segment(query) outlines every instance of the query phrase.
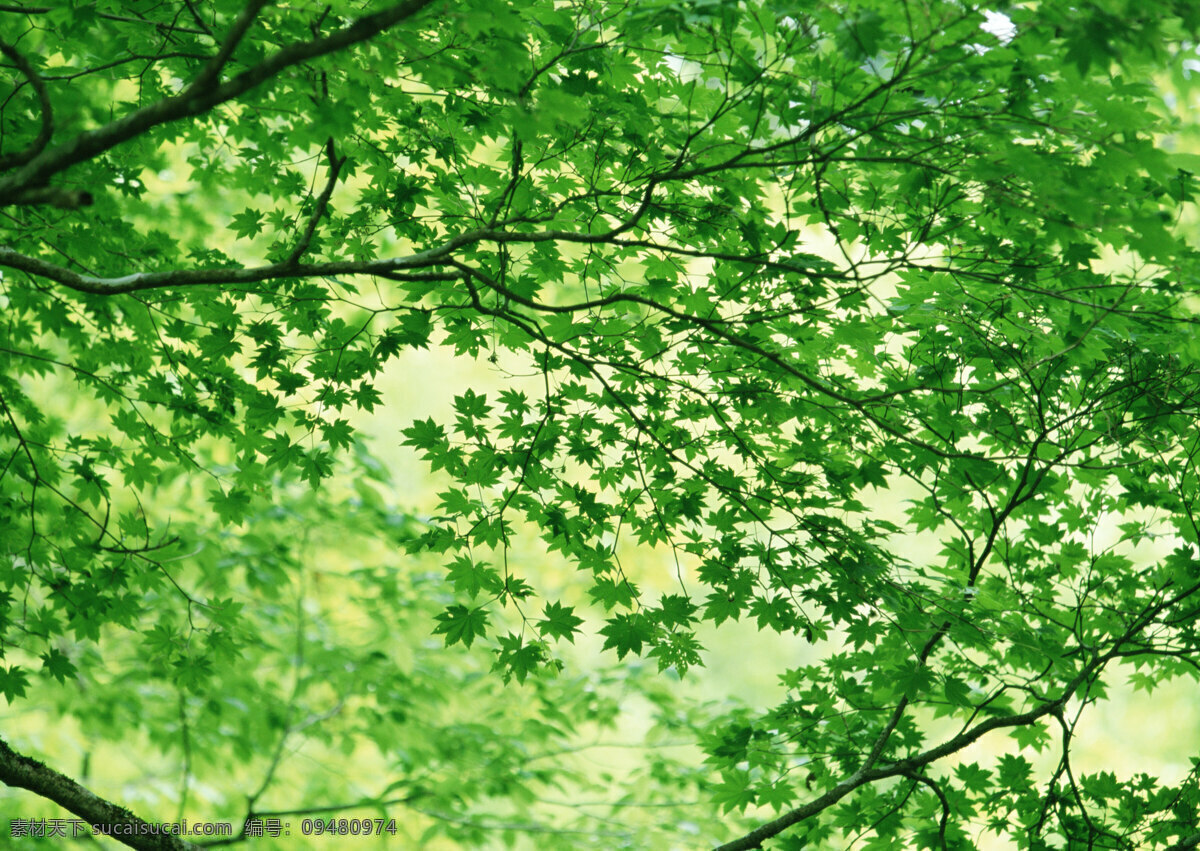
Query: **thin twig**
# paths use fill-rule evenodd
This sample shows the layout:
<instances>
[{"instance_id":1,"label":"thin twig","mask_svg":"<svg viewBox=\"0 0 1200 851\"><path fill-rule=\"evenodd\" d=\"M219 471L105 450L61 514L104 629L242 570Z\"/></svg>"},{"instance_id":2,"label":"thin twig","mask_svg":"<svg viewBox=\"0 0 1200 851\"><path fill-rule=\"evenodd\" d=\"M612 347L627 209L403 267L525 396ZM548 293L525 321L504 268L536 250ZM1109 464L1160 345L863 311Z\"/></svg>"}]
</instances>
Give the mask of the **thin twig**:
<instances>
[{"instance_id":1,"label":"thin twig","mask_svg":"<svg viewBox=\"0 0 1200 851\"><path fill-rule=\"evenodd\" d=\"M326 154L329 161L329 175L327 183L320 195L317 199L312 213L301 236L293 250L283 262L284 267L294 267L309 247L319 222L325 212L337 182L341 168L346 161L346 157L337 157L333 138L329 138L326 143Z\"/></svg>"}]
</instances>

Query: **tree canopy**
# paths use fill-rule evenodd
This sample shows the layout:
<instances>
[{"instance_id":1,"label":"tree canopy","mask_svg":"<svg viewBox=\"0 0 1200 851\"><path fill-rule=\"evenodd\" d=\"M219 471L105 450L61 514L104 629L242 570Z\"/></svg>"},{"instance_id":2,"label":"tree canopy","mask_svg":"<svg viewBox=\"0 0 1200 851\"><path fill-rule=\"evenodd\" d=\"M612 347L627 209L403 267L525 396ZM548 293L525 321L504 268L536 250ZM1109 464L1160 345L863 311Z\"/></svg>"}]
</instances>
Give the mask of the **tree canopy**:
<instances>
[{"instance_id":1,"label":"tree canopy","mask_svg":"<svg viewBox=\"0 0 1200 851\"><path fill-rule=\"evenodd\" d=\"M565 847L1183 849L1200 845L1200 753L1177 775L1073 768L1072 750L1118 690L1200 677L1200 348L1195 227L1195 128L1186 123L1200 8L1186 0L974 4L968 0L453 0L270 2L263 0L55 0L0 5L3 99L0 103L0 694L53 729L156 754L140 794L121 794L99 767L5 728L0 781L24 790L13 818L42 798L97 826L232 818L235 840L255 841L255 820L288 819L297 847L300 818L398 818L408 841ZM361 433L369 417L392 416L379 384L428 347L479 363L493 382L453 388L453 415L396 422L440 491L432 513L407 505ZM739 698L704 705L687 690L731 621L807 641L811 657L775 672L787 695L773 706ZM572 755L619 730L631 698L655 729L633 767L605 775ZM214 840L130 831L119 839L136 848L184 848ZM550 580L524 557L539 548L564 580Z\"/></svg>"}]
</instances>

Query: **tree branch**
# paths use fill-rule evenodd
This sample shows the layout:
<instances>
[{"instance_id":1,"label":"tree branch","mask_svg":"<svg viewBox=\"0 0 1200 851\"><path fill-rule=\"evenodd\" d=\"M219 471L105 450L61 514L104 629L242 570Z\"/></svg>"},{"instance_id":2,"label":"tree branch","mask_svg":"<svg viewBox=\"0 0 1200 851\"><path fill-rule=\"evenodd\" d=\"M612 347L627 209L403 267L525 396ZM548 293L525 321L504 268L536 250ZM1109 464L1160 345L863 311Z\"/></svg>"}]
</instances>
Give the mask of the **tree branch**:
<instances>
[{"instance_id":1,"label":"tree branch","mask_svg":"<svg viewBox=\"0 0 1200 851\"><path fill-rule=\"evenodd\" d=\"M147 19L102 12L94 12L95 16L101 19L124 23L131 23L144 25L148 24L163 32L179 32L197 35L212 34L205 29L197 29L181 26L171 23L154 22ZM11 4L0 4L0 13L12 13L29 15L44 14L55 11L52 7L42 6L27 6ZM96 6L94 2L81 5L80 9Z\"/></svg>"},{"instance_id":2,"label":"tree branch","mask_svg":"<svg viewBox=\"0 0 1200 851\"><path fill-rule=\"evenodd\" d=\"M0 199L0 206L26 206L43 205L56 207L62 209L77 209L81 207L90 206L94 201L93 195L86 190L72 189L55 185L32 188L20 191L13 195Z\"/></svg>"},{"instance_id":3,"label":"tree branch","mask_svg":"<svg viewBox=\"0 0 1200 851\"><path fill-rule=\"evenodd\" d=\"M406 0L379 12L365 16L326 37L289 45L224 83L217 84L210 71L224 66L224 59L217 65L227 45L231 51L244 32L238 33L238 25L250 26L246 16L253 4L241 16L218 53L198 78L178 95L156 102L92 131L79 134L70 141L44 151L22 167L0 180L0 204L30 188L41 186L52 176L72 166L90 159L162 124L197 116L242 95L273 78L289 67L330 54L375 37L419 12L434 0ZM213 85L196 86L201 82Z\"/></svg>"},{"instance_id":4,"label":"tree branch","mask_svg":"<svg viewBox=\"0 0 1200 851\"><path fill-rule=\"evenodd\" d=\"M267 5L268 0L251 0L235 21L217 52L188 87L189 92L198 92L219 79L221 72L231 57L233 52L251 26L261 10Z\"/></svg>"},{"instance_id":5,"label":"tree branch","mask_svg":"<svg viewBox=\"0 0 1200 851\"><path fill-rule=\"evenodd\" d=\"M326 278L353 274L376 275L395 280L458 280L461 273L415 272L405 271L443 265L446 257L460 247L481 240L481 232L471 231L452 237L441 245L403 257L361 261L333 261L321 263L292 264L281 262L264 266L199 269L180 269L138 273L117 277L98 277L85 274L0 246L0 266L15 269L53 281L76 291L97 295L112 296L159 288L246 284L293 278Z\"/></svg>"},{"instance_id":6,"label":"tree branch","mask_svg":"<svg viewBox=\"0 0 1200 851\"><path fill-rule=\"evenodd\" d=\"M1059 698L1024 713L989 719L926 751L883 768L859 770L819 797L762 825L744 836L719 846L713 851L745 851L761 848L763 842L775 836L792 826L826 809L851 792L869 783L896 776L911 776L919 769L966 747L993 730L1010 727L1025 726L1060 709L1092 670L1090 666L1070 683Z\"/></svg>"},{"instance_id":7,"label":"tree branch","mask_svg":"<svg viewBox=\"0 0 1200 851\"><path fill-rule=\"evenodd\" d=\"M1146 628L1163 612L1200 590L1199 582L1168 598L1162 600L1139 615L1107 652L1096 656L1067 682L1056 699L1047 701L1024 713L995 717L978 723L934 747L879 768L861 768L819 797L778 817L735 840L716 847L713 851L748 851L762 847L762 843L798 823L823 811L854 790L864 785L895 776L910 776L926 766L965 748L993 730L1029 725L1048 715L1058 715L1076 691L1098 673L1112 660L1121 656L1121 647ZM1180 844L1177 848L1188 848L1200 844L1200 833L1192 845Z\"/></svg>"},{"instance_id":8,"label":"tree branch","mask_svg":"<svg viewBox=\"0 0 1200 851\"><path fill-rule=\"evenodd\" d=\"M39 101L41 112L41 126L38 134L28 147L21 151L0 156L0 170L14 168L25 164L37 157L48 145L53 133L54 125L52 106L47 88L43 79L26 57L5 41L0 41L0 52L14 62L21 73L31 85Z\"/></svg>"},{"instance_id":9,"label":"tree branch","mask_svg":"<svg viewBox=\"0 0 1200 851\"><path fill-rule=\"evenodd\" d=\"M295 247L283 263L284 266L295 266L303 255L308 249L319 221L325 212L335 187L341 169L346 161L345 157L337 158L333 139L331 137L326 144L326 151L329 162L329 176L327 184L317 200L312 214L305 229Z\"/></svg>"},{"instance_id":10,"label":"tree branch","mask_svg":"<svg viewBox=\"0 0 1200 851\"><path fill-rule=\"evenodd\" d=\"M54 802L93 825L101 825L107 828L118 825L127 826L128 832L112 831L112 838L140 851L193 851L199 847L176 836L162 832L158 827L139 819L127 810L99 797L70 778L36 760L16 752L0 739L0 781L9 786L25 789Z\"/></svg>"}]
</instances>

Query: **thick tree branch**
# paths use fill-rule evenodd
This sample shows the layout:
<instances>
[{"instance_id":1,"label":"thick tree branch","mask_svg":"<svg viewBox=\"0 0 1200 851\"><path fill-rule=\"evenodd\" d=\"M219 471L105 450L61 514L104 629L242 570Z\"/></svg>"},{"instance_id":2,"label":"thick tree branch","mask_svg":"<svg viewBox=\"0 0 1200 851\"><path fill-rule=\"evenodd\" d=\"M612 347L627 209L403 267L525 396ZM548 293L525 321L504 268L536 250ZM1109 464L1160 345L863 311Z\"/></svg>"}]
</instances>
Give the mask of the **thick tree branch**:
<instances>
[{"instance_id":1,"label":"thick tree branch","mask_svg":"<svg viewBox=\"0 0 1200 851\"><path fill-rule=\"evenodd\" d=\"M0 739L0 781L11 787L21 788L54 802L93 825L122 826L122 830L112 830L112 837L133 848L146 851L192 851L198 847L176 836L160 832L157 827L138 818L129 811L99 797L70 778L38 761L18 753Z\"/></svg>"},{"instance_id":2,"label":"thick tree branch","mask_svg":"<svg viewBox=\"0 0 1200 851\"><path fill-rule=\"evenodd\" d=\"M251 0L235 21L217 52L187 88L189 92L198 93L219 79L221 73L237 46L241 41L261 11L267 4L268 0Z\"/></svg>"},{"instance_id":3,"label":"thick tree branch","mask_svg":"<svg viewBox=\"0 0 1200 851\"><path fill-rule=\"evenodd\" d=\"M867 784L891 777L909 776L926 766L966 747L993 730L1028 725L1060 709L1091 672L1090 666L1070 683L1059 698L1024 713L994 718L984 721L935 747L886 767L857 771L821 796L760 826L746 835L717 847L714 851L744 851L761 848L763 842L781 833L788 828L826 809L851 792Z\"/></svg>"},{"instance_id":4,"label":"thick tree branch","mask_svg":"<svg viewBox=\"0 0 1200 851\"><path fill-rule=\"evenodd\" d=\"M73 189L55 185L31 188L21 191L0 201L0 206L33 206L40 205L51 206L63 209L75 209L91 205L94 201L93 195L85 190Z\"/></svg>"},{"instance_id":5,"label":"thick tree branch","mask_svg":"<svg viewBox=\"0 0 1200 851\"><path fill-rule=\"evenodd\" d=\"M0 41L0 53L12 60L31 85L39 101L41 122L38 134L32 142L23 150L10 154L0 155L0 170L14 168L29 162L40 154L48 145L53 134L54 123L52 106L47 88L43 79L26 57L5 41Z\"/></svg>"},{"instance_id":6,"label":"thick tree branch","mask_svg":"<svg viewBox=\"0 0 1200 851\"><path fill-rule=\"evenodd\" d=\"M224 83L201 86L190 84L178 95L156 102L92 131L81 133L69 141L44 151L22 167L0 180L0 204L24 191L42 185L50 178L68 168L103 153L160 125L203 114L217 106L237 98L273 78L289 67L334 53L375 37L416 14L430 4L433 0L407 0L381 11L364 17L326 37L287 46ZM205 81L209 68L219 70L225 63L216 64L226 45L232 50L239 38L236 25L220 51L196 82ZM238 21L248 27L250 22L244 12Z\"/></svg>"},{"instance_id":7,"label":"thick tree branch","mask_svg":"<svg viewBox=\"0 0 1200 851\"><path fill-rule=\"evenodd\" d=\"M1067 682L1056 699L1044 702L1027 712L991 718L966 729L936 746L904 759L889 763L881 767L860 769L817 798L778 817L735 840L716 847L713 851L748 851L762 847L762 843L792 826L825 810L850 793L864 785L896 776L910 776L931 764L963 749L994 730L1031 725L1044 717L1057 715L1076 692L1098 674L1112 660L1122 655L1122 646L1130 642L1164 612L1170 610L1179 602L1200 591L1200 584L1195 584L1153 605L1139 615L1107 652L1097 655ZM1184 848L1195 846L1179 845Z\"/></svg>"}]
</instances>

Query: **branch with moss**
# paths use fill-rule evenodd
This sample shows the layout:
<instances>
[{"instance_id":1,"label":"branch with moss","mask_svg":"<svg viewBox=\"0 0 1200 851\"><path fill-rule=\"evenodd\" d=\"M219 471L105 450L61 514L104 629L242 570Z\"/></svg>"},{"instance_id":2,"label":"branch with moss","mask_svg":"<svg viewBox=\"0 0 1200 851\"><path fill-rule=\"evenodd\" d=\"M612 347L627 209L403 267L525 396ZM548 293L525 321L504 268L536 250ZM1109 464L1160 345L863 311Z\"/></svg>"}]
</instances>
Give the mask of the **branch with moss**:
<instances>
[{"instance_id":1,"label":"branch with moss","mask_svg":"<svg viewBox=\"0 0 1200 851\"><path fill-rule=\"evenodd\" d=\"M55 803L94 826L102 827L104 833L132 848L142 851L194 851L197 846L163 830L162 826L149 823L136 816L128 810L100 797L74 780L39 761L14 751L6 742L0 739L0 781L11 787L22 788Z\"/></svg>"}]
</instances>

